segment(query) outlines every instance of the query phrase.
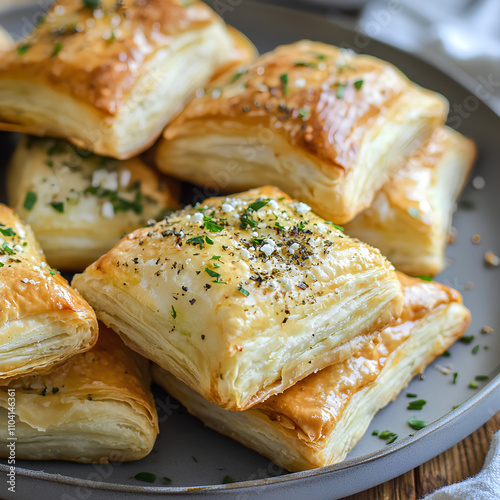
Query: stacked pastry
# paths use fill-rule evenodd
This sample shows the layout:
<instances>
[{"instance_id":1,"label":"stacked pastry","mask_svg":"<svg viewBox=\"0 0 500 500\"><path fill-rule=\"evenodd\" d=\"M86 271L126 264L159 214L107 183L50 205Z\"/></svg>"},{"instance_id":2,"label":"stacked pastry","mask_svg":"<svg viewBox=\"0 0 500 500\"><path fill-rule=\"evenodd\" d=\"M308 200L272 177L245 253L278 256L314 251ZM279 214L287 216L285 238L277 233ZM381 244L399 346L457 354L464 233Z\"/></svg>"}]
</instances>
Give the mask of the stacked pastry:
<instances>
[{"instance_id":1,"label":"stacked pastry","mask_svg":"<svg viewBox=\"0 0 500 500\"><path fill-rule=\"evenodd\" d=\"M69 271L87 270L73 278L74 291L48 264L30 229L7 207L0 208L0 279L4 336L0 356L0 412L7 421L10 393L15 389L17 453L20 458L74 460L84 462L139 459L151 451L158 429L146 358L154 362L154 379L209 426L236 439L291 471L323 466L342 460L366 430L373 415L464 332L470 317L456 290L400 274L392 266L411 274L435 274L442 268L446 234L455 201L470 170L475 152L472 142L444 126L448 104L442 96L416 86L391 64L316 42L304 41L280 47L256 60L252 43L226 25L202 2L175 0L88 3L77 0L60 0L28 38L2 54L0 65L0 128L41 136L22 138L7 173L10 203L34 231L50 263ZM209 199L179 210L178 185L148 164L152 157L162 173L212 189L241 193ZM153 153L139 157L168 126ZM9 440L7 425L0 432L0 443ZM345 234L359 237L383 252Z\"/></svg>"}]
</instances>

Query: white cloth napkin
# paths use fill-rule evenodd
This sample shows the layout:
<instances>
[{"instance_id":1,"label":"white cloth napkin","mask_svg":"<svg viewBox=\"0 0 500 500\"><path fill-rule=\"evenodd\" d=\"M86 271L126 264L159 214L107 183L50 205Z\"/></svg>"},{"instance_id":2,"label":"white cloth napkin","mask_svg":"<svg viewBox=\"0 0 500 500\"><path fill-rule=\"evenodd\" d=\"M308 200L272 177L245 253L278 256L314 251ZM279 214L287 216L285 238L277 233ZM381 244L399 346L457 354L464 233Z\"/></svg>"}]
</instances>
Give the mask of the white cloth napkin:
<instances>
[{"instance_id":1,"label":"white cloth napkin","mask_svg":"<svg viewBox=\"0 0 500 500\"><path fill-rule=\"evenodd\" d=\"M375 0L367 4L362 14L358 26L367 35L377 38L439 64L439 55L450 60L475 80L469 80L469 89L486 102L500 114L500 0L409 0Z\"/></svg>"},{"instance_id":2,"label":"white cloth napkin","mask_svg":"<svg viewBox=\"0 0 500 500\"><path fill-rule=\"evenodd\" d=\"M444 487L427 496L422 500L496 500L500 499L500 431L494 435L482 469L476 476L467 479L459 483Z\"/></svg>"}]
</instances>

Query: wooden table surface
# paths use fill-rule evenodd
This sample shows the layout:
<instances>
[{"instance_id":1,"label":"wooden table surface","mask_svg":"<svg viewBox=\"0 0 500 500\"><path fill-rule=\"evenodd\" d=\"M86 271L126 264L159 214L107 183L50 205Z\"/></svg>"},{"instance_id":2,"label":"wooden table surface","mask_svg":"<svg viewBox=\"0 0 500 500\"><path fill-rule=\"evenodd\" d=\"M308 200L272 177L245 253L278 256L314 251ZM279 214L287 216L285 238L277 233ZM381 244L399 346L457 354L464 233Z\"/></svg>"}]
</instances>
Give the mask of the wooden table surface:
<instances>
[{"instance_id":1,"label":"wooden table surface","mask_svg":"<svg viewBox=\"0 0 500 500\"><path fill-rule=\"evenodd\" d=\"M363 492L346 498L345 500L417 500L443 486L455 483L475 474L482 468L493 434L500 429L500 411L484 425L475 432L455 446L413 470L399 477Z\"/></svg>"}]
</instances>

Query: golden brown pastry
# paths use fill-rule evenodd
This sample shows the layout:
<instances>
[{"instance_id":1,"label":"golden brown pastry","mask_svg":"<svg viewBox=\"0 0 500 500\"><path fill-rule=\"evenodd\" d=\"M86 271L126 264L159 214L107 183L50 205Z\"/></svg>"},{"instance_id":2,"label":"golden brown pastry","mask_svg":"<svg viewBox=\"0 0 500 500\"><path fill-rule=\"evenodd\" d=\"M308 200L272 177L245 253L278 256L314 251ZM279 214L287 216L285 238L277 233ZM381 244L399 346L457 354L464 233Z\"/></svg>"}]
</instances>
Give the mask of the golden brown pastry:
<instances>
[{"instance_id":1,"label":"golden brown pastry","mask_svg":"<svg viewBox=\"0 0 500 500\"><path fill-rule=\"evenodd\" d=\"M376 193L399 168L404 157L429 136L435 127L444 123L448 104L442 96L416 86L392 65L373 57L360 55L318 42L302 41L280 47L256 60L245 73L237 72L227 85L218 85L192 101L166 130L157 150L156 158L159 168L175 177L226 192L247 189L264 184L274 184L296 198L310 205L320 216L339 224L349 221L370 205Z\"/></svg>"},{"instance_id":2,"label":"golden brown pastry","mask_svg":"<svg viewBox=\"0 0 500 500\"><path fill-rule=\"evenodd\" d=\"M4 381L31 373L45 373L74 355L89 350L97 342L98 328L94 312L78 293L69 286L65 279L47 265L42 252L29 227L23 224L10 208L0 204L0 380Z\"/></svg>"},{"instance_id":3,"label":"golden brown pastry","mask_svg":"<svg viewBox=\"0 0 500 500\"><path fill-rule=\"evenodd\" d=\"M102 321L120 334L127 345L176 375L210 401L228 409L241 410L285 389L314 371L347 357L357 350L379 329L399 315L403 300L399 283L392 266L375 249L347 237L338 229L312 213L307 205L292 200L277 188L265 187L224 198L213 198L173 214L154 226L138 230L122 239L114 248L73 280L73 284L93 306Z\"/></svg>"},{"instance_id":4,"label":"golden brown pastry","mask_svg":"<svg viewBox=\"0 0 500 500\"><path fill-rule=\"evenodd\" d=\"M235 54L234 41L223 22L208 6L197 0L145 0L140 2L104 0L98 3L79 0L58 0L33 32L0 59L0 119L3 129L65 138L77 145L99 154L123 159L135 156L153 143L167 123L180 111L196 89L204 86L219 69L231 62Z\"/></svg>"},{"instance_id":5,"label":"golden brown pastry","mask_svg":"<svg viewBox=\"0 0 500 500\"><path fill-rule=\"evenodd\" d=\"M110 158L100 157L75 147L65 141L54 139L42 139L24 136L10 161L7 188L9 202L24 220L30 224L50 264L60 269L71 270L82 270L114 246L123 235L146 224L149 219L162 219L167 211L178 207L177 182L161 177L139 158L121 161Z\"/></svg>"},{"instance_id":6,"label":"golden brown pastry","mask_svg":"<svg viewBox=\"0 0 500 500\"><path fill-rule=\"evenodd\" d=\"M400 270L411 275L435 275L444 268L444 253L455 202L463 187L473 166L476 150L474 143L457 132L447 127L439 127L423 146L413 153L404 167L382 188L369 208L344 227L349 235L358 238L378 248Z\"/></svg>"},{"instance_id":7,"label":"golden brown pastry","mask_svg":"<svg viewBox=\"0 0 500 500\"><path fill-rule=\"evenodd\" d=\"M116 334L101 325L99 339L94 348L88 352L79 354L46 375L30 375L14 380L7 386L0 387L0 456L8 457L9 430L13 431L16 441L16 458L31 460L68 460L86 463L106 463L110 460L119 462L137 460L145 456L151 451L158 433L158 419L150 387L149 362L127 348ZM15 402L15 423L10 427L9 412L13 398Z\"/></svg>"},{"instance_id":8,"label":"golden brown pastry","mask_svg":"<svg viewBox=\"0 0 500 500\"><path fill-rule=\"evenodd\" d=\"M157 366L153 366L153 379L210 427L238 441L269 458L281 467L294 471L326 466L343 460L365 432L376 412L394 399L403 388L436 357L441 354L465 331L470 319L469 311L463 306L459 293L448 287L399 275L405 298L402 317L381 332L381 337L345 361L331 366L308 377L286 391L244 412L229 412L209 403L172 375Z\"/></svg>"}]
</instances>

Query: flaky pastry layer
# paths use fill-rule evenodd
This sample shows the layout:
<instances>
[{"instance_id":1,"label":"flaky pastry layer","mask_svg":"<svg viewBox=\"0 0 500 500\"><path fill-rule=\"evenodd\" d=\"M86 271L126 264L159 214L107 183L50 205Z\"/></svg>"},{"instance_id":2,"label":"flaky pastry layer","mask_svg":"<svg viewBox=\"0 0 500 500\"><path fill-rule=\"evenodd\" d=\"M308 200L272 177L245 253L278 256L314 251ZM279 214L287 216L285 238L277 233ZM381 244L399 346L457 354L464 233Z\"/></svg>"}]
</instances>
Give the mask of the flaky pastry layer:
<instances>
[{"instance_id":1,"label":"flaky pastry layer","mask_svg":"<svg viewBox=\"0 0 500 500\"><path fill-rule=\"evenodd\" d=\"M44 373L65 361L72 356L91 349L97 340L97 319L92 309L78 293L70 287L66 280L47 265L42 252L31 231L10 208L0 204L0 380L6 381L30 373Z\"/></svg>"},{"instance_id":2,"label":"flaky pastry layer","mask_svg":"<svg viewBox=\"0 0 500 500\"><path fill-rule=\"evenodd\" d=\"M448 104L442 96L416 86L392 65L373 57L360 55L318 42L302 41L280 47L260 57L245 72L237 72L226 85L217 85L192 101L166 130L157 150L156 160L160 169L178 178L227 192L247 189L264 184L275 184L294 197L307 203L321 216L336 223L346 223L370 205L376 193L400 167L405 157L431 134L435 127L444 123Z\"/></svg>"},{"instance_id":3,"label":"flaky pastry layer","mask_svg":"<svg viewBox=\"0 0 500 500\"><path fill-rule=\"evenodd\" d=\"M309 374L351 354L362 342L347 343L360 335L369 335L388 324L400 313L402 302L400 286L392 267L375 249L347 237L339 230L314 214L306 204L292 200L275 187L266 187L225 198L214 198L175 213L156 225L139 230L123 238L119 244L73 280L73 284L93 306L101 320L120 334L127 345L172 372L210 401L228 409L241 410L284 390Z\"/></svg>"},{"instance_id":4,"label":"flaky pastry layer","mask_svg":"<svg viewBox=\"0 0 500 500\"><path fill-rule=\"evenodd\" d=\"M20 216L30 225L42 247L49 263L57 268L67 270L82 270L114 246L124 234L144 225L151 219L162 219L167 211L178 208L178 189L177 182L159 175L139 158L121 161L97 156L87 151L78 149L63 140L45 139L24 136L11 159L8 172L7 190L10 203Z\"/></svg>"},{"instance_id":5,"label":"flaky pastry layer","mask_svg":"<svg viewBox=\"0 0 500 500\"><path fill-rule=\"evenodd\" d=\"M406 164L378 193L371 207L345 226L346 232L378 248L401 271L411 275L435 275L444 268L444 253L455 202L465 184L473 165L477 149L472 141L448 127L439 127L425 144L411 155Z\"/></svg>"},{"instance_id":6,"label":"flaky pastry layer","mask_svg":"<svg viewBox=\"0 0 500 500\"><path fill-rule=\"evenodd\" d=\"M405 304L402 316L391 325L382 331L378 340L371 343L350 358L309 376L289 389L244 412L229 412L209 403L168 372L157 366L152 367L154 380L210 427L233 438L267 457L282 467L294 471L326 466L343 460L365 432L376 412L396 397L403 388L437 356L443 353L465 330L470 320L469 311L462 305L460 294L449 287L406 277L399 274L405 297Z\"/></svg>"},{"instance_id":7,"label":"flaky pastry layer","mask_svg":"<svg viewBox=\"0 0 500 500\"><path fill-rule=\"evenodd\" d=\"M14 380L7 386L0 387L0 439L1 447L0 456L8 457L9 427L8 412L14 400L15 425L11 424L16 440L16 458L31 460L68 460L85 463L105 463L109 461L128 461L141 459L151 451L158 433L158 419L150 387L150 379L148 362L127 348L115 333L101 325L99 339L93 350L75 356L48 374L27 376Z\"/></svg>"}]
</instances>

